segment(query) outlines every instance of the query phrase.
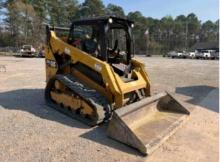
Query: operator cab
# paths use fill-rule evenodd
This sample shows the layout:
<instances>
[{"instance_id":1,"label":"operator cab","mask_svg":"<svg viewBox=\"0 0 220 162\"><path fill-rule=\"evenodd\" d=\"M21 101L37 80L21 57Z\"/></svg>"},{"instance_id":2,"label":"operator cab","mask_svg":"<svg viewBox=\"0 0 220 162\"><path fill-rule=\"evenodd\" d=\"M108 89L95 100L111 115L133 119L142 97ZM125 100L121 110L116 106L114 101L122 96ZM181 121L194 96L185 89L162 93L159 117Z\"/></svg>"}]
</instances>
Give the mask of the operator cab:
<instances>
[{"instance_id":1,"label":"operator cab","mask_svg":"<svg viewBox=\"0 0 220 162\"><path fill-rule=\"evenodd\" d=\"M68 39L68 43L93 56L107 62L112 65L115 70L120 75L124 75L126 70L125 67L130 66L131 57L134 52L134 48L131 30L134 26L134 24L132 21L125 19L110 16L106 17L87 19L74 21L71 26L70 33Z\"/></svg>"}]
</instances>

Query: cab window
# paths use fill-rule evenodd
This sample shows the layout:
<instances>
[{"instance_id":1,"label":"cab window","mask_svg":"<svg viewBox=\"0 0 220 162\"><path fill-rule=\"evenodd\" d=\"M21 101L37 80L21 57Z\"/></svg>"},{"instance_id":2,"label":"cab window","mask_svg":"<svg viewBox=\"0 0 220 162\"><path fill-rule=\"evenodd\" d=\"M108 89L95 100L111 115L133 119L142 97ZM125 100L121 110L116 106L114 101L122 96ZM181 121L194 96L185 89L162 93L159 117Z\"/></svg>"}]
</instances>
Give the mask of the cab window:
<instances>
[{"instance_id":1,"label":"cab window","mask_svg":"<svg viewBox=\"0 0 220 162\"><path fill-rule=\"evenodd\" d=\"M99 52L98 39L98 33L96 29L96 26L90 25L75 25L71 33L69 40L70 40L69 43L75 47L80 49L81 50L90 54L95 55L97 56Z\"/></svg>"}]
</instances>

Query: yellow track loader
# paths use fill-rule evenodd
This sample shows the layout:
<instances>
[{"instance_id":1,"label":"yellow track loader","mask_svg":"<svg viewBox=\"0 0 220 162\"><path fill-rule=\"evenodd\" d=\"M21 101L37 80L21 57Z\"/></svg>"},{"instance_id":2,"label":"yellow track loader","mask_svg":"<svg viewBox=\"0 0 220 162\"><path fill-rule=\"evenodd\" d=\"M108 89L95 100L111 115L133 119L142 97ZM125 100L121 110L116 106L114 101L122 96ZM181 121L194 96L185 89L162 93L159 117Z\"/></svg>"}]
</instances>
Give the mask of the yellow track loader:
<instances>
[{"instance_id":1,"label":"yellow track loader","mask_svg":"<svg viewBox=\"0 0 220 162\"><path fill-rule=\"evenodd\" d=\"M134 45L132 33L132 29L135 23L129 20L110 16L88 19L74 21L70 28L51 27L47 25L46 32L47 37L45 58L46 64L46 77L47 83L45 91L45 99L50 106L71 117L92 126L105 122L109 123L107 131L108 136L139 150L142 153L146 155L150 153L156 148L175 131L189 114L189 111L185 108L171 95L166 92L161 93L154 96L150 96L150 83L149 78L145 70L144 64L134 58Z\"/></svg>"}]
</instances>

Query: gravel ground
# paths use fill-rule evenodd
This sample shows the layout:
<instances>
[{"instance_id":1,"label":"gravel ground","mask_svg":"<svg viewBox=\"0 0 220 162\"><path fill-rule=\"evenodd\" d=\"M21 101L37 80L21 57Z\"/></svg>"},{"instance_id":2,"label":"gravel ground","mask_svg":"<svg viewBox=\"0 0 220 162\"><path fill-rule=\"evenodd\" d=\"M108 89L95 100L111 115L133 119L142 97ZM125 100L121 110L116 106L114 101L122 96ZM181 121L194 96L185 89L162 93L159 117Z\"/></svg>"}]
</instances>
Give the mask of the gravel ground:
<instances>
[{"instance_id":1,"label":"gravel ground","mask_svg":"<svg viewBox=\"0 0 220 162\"><path fill-rule=\"evenodd\" d=\"M135 150L113 140L107 138L105 131L107 126L103 125L99 127L90 128L81 123L66 116L46 106L43 98L45 83L45 71L44 59L32 58L0 57L0 158L0 162L35 161L110 161L122 161L171 162L217 162L219 157L218 143L219 139L218 120L219 88L218 61L206 60L170 59L166 58L154 57L149 58L141 56L137 58L144 62L152 84L152 94L167 90L175 94L177 98L181 100L191 112L190 117L182 127L158 149L150 155L145 157L140 154ZM4 65L7 69L4 73Z\"/></svg>"}]
</instances>

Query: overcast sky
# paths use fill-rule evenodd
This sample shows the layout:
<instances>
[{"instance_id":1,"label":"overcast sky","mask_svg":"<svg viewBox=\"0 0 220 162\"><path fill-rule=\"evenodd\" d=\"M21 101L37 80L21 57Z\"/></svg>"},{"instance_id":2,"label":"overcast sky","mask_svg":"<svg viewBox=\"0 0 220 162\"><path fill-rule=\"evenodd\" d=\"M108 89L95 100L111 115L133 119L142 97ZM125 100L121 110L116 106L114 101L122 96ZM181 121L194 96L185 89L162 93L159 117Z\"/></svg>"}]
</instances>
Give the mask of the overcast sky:
<instances>
[{"instance_id":1,"label":"overcast sky","mask_svg":"<svg viewBox=\"0 0 220 162\"><path fill-rule=\"evenodd\" d=\"M126 14L131 11L141 11L142 14L147 17L160 18L161 18L168 15L175 17L181 14L187 15L188 14L194 12L202 22L209 20L215 21L218 19L219 15L219 4L218 0L103 0L104 4L106 5L110 3L112 3L121 6L124 10ZM80 0L78 1L82 2L85 0Z\"/></svg>"}]
</instances>

